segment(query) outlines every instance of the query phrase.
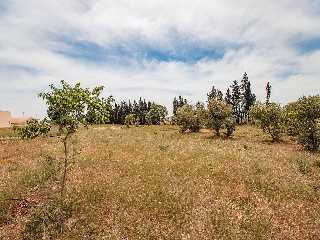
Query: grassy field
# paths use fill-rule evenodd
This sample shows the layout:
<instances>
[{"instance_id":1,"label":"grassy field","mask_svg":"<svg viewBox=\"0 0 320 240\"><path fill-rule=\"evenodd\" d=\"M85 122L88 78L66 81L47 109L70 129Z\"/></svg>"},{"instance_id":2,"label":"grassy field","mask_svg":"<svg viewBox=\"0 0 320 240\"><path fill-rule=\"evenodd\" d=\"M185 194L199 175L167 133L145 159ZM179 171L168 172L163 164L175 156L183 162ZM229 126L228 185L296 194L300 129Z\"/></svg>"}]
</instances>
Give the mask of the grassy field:
<instances>
[{"instance_id":1,"label":"grassy field","mask_svg":"<svg viewBox=\"0 0 320 240\"><path fill-rule=\"evenodd\" d=\"M0 219L0 239L100 239L320 239L320 154L303 151L294 140L288 138L278 143L271 143L268 137L255 127L249 126L238 127L232 139L214 138L211 131L181 134L177 126L159 126L123 128L117 125L93 126L88 130L82 129L69 141L73 156L70 160L67 179L67 192L64 200L59 199L59 195L63 157L63 145L57 137L51 137L32 140L17 140L11 130L0 128Z\"/></svg>"}]
</instances>

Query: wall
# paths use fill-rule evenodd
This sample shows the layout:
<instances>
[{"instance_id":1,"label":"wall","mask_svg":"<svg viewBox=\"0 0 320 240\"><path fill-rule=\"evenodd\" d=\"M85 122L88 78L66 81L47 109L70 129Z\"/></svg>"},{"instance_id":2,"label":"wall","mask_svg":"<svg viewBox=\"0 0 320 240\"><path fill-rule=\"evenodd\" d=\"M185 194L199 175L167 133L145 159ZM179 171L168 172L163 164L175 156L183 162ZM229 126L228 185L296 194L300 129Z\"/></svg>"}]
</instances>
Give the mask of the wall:
<instances>
[{"instance_id":1,"label":"wall","mask_svg":"<svg viewBox=\"0 0 320 240\"><path fill-rule=\"evenodd\" d=\"M7 111L4 111L0 110L0 127L10 127L11 125L11 112Z\"/></svg>"}]
</instances>

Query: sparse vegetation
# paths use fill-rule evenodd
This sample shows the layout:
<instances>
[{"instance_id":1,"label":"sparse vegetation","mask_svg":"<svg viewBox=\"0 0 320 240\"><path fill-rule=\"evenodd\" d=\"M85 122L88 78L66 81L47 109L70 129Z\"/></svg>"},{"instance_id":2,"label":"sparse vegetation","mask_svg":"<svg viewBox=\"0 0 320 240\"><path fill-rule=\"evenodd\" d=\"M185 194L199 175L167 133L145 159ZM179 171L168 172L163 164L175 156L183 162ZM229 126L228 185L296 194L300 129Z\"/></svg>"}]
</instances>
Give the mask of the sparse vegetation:
<instances>
[{"instance_id":1,"label":"sparse vegetation","mask_svg":"<svg viewBox=\"0 0 320 240\"><path fill-rule=\"evenodd\" d=\"M66 239L216 239L315 239L320 235L319 186L320 173L318 165L319 153L304 151L300 145L284 136L283 141L271 144L265 141L268 137L253 126L245 125L237 127L232 139L212 138L212 132L204 129L198 133L180 134L178 126L159 126L124 128L119 125L97 125L86 130L82 127L75 133L77 148L82 153L73 157L70 163L68 182L64 201L59 201L59 182L62 172L54 167L61 166L61 142L54 138L49 137L24 141L9 139L0 142L0 239L39 239L43 238ZM27 172L38 180L30 183L25 176ZM5 137L9 131L0 129L0 136ZM62 222L64 231L60 231Z\"/></svg>"}]
</instances>

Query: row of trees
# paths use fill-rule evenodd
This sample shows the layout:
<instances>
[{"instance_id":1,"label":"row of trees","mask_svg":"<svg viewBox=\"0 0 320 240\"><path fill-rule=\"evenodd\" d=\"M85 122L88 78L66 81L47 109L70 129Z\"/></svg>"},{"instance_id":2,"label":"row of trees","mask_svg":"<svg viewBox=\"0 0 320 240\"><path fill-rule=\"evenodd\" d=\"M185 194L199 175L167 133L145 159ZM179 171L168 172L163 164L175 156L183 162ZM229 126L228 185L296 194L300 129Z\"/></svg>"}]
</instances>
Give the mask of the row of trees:
<instances>
[{"instance_id":1,"label":"row of trees","mask_svg":"<svg viewBox=\"0 0 320 240\"><path fill-rule=\"evenodd\" d=\"M236 124L251 123L260 126L263 130L269 134L273 141L278 141L285 134L296 136L301 145L307 150L316 151L320 146L320 130L319 126L320 118L320 99L319 95L306 97L304 96L300 98L295 102L290 103L283 107L279 104L275 102L270 102L271 90L271 86L268 81L266 88L266 102L256 102L256 98L251 89L251 84L246 73L243 76L240 86L237 80L234 80L224 97L221 91L213 86L211 91L207 95L207 106L203 103L198 102L193 106L189 105L187 100L180 96L173 99L173 107L174 121L181 126L181 131L184 132L188 130L192 132L196 132L203 128L213 129L218 137L220 134L221 130L225 129L224 136L231 136L235 129Z\"/></svg>"},{"instance_id":2,"label":"row of trees","mask_svg":"<svg viewBox=\"0 0 320 240\"><path fill-rule=\"evenodd\" d=\"M181 131L183 132L189 129L189 130L194 132L203 127L212 129L216 132L216 136L220 136L220 129L226 129L223 135L230 136L234 132L236 123L244 123L250 121L250 116L249 111L251 106L253 106L256 100L256 96L252 93L251 86L247 73L244 73L240 85L237 80L234 80L231 85L227 90L225 96L223 94L220 89L216 89L214 85L211 90L207 95L207 108L204 103L198 102L194 106L188 105L188 101L182 97L174 98L173 103L173 113L175 122L181 126Z\"/></svg>"},{"instance_id":3,"label":"row of trees","mask_svg":"<svg viewBox=\"0 0 320 240\"><path fill-rule=\"evenodd\" d=\"M285 134L296 136L300 144L306 149L312 151L318 150L320 146L320 98L319 94L314 96L306 96L300 97L297 101L289 103L283 107L279 104L274 102L258 103L253 106L250 110L250 113L260 127L271 136L273 141L278 141Z\"/></svg>"},{"instance_id":4,"label":"row of trees","mask_svg":"<svg viewBox=\"0 0 320 240\"><path fill-rule=\"evenodd\" d=\"M139 125L145 125L158 124L164 120L168 113L166 107L149 101L147 102L140 97L139 101L137 103L134 99L133 104L129 99L129 102L121 101L120 104L115 103L110 110L110 123L119 124L125 124L128 126L132 124Z\"/></svg>"}]
</instances>

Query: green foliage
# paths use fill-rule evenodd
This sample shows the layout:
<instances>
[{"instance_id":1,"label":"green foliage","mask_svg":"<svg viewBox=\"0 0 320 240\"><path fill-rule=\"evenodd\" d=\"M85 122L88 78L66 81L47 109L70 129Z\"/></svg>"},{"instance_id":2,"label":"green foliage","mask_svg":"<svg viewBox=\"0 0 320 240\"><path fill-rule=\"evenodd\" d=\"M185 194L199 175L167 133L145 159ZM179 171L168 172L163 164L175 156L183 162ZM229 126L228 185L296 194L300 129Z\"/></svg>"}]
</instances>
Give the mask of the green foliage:
<instances>
[{"instance_id":1,"label":"green foliage","mask_svg":"<svg viewBox=\"0 0 320 240\"><path fill-rule=\"evenodd\" d=\"M191 105L186 104L181 107L177 109L175 121L176 121L179 126L180 124L181 130L181 132L184 132L188 130L188 129L192 132L198 132L200 129L200 122L199 117L196 110L193 109Z\"/></svg>"},{"instance_id":2,"label":"green foliage","mask_svg":"<svg viewBox=\"0 0 320 240\"><path fill-rule=\"evenodd\" d=\"M306 149L312 151L317 151L320 145L320 130L319 126L320 114L320 95L315 95L317 96L301 97L297 102L296 115L299 123L298 127L299 131L299 141L302 146Z\"/></svg>"},{"instance_id":3,"label":"green foliage","mask_svg":"<svg viewBox=\"0 0 320 240\"><path fill-rule=\"evenodd\" d=\"M234 118L235 117L230 116L232 117L229 117L225 119L225 123L223 124L225 124L226 132L224 132L224 134L226 137L230 137L232 135L236 128L236 122Z\"/></svg>"},{"instance_id":4,"label":"green foliage","mask_svg":"<svg viewBox=\"0 0 320 240\"><path fill-rule=\"evenodd\" d=\"M69 134L75 132L80 124L84 124L85 126L89 123L104 123L109 121L109 112L111 107L110 104L113 100L111 96L106 100L102 98L100 100L100 96L104 87L103 86L95 87L91 92L88 88L82 89L79 82L73 87L63 80L61 82L63 88L57 88L52 84L50 85L51 91L44 93L40 93L39 96L43 98L48 106L47 114L52 123L58 125L62 131L62 129L66 129Z\"/></svg>"},{"instance_id":5,"label":"green foliage","mask_svg":"<svg viewBox=\"0 0 320 240\"><path fill-rule=\"evenodd\" d=\"M177 100L176 96L173 101L173 114L175 118L177 116L177 112L178 108L179 108L187 104L187 100L185 99L180 95L179 96Z\"/></svg>"},{"instance_id":6,"label":"green foliage","mask_svg":"<svg viewBox=\"0 0 320 240\"><path fill-rule=\"evenodd\" d=\"M22 172L21 179L21 184L26 185L24 186L36 187L41 185L46 181L51 178L55 179L57 171L57 168L54 163L46 161L42 163L42 164L39 168L33 169L27 169Z\"/></svg>"},{"instance_id":7,"label":"green foliage","mask_svg":"<svg viewBox=\"0 0 320 240\"><path fill-rule=\"evenodd\" d=\"M216 132L216 136L220 136L220 130L228 127L227 131L226 136L230 136L233 132L234 128L234 123L232 119L232 106L226 104L222 101L215 99L213 99L209 102L208 107L208 119L207 126L211 129L212 129Z\"/></svg>"},{"instance_id":8,"label":"green foliage","mask_svg":"<svg viewBox=\"0 0 320 240\"><path fill-rule=\"evenodd\" d=\"M299 158L297 161L298 168L301 173L304 174L308 173L310 171L309 162L306 160L302 158Z\"/></svg>"},{"instance_id":9,"label":"green foliage","mask_svg":"<svg viewBox=\"0 0 320 240\"><path fill-rule=\"evenodd\" d=\"M320 114L320 95L311 96L307 97L304 96L300 98L296 102L288 104L286 107L286 119L287 129L292 133L298 135L299 142L306 150L315 151L319 149L320 143L320 130L319 126Z\"/></svg>"},{"instance_id":10,"label":"green foliage","mask_svg":"<svg viewBox=\"0 0 320 240\"><path fill-rule=\"evenodd\" d=\"M222 101L223 101L223 96L222 92L218 89L215 89L214 85L209 93L207 93L207 102L209 103L212 99L216 99Z\"/></svg>"},{"instance_id":11,"label":"green foliage","mask_svg":"<svg viewBox=\"0 0 320 240\"><path fill-rule=\"evenodd\" d=\"M273 102L268 104L264 104L264 103L259 102L253 106L250 110L250 114L261 128L271 136L273 142L274 141L278 141L281 137L282 132L283 134L284 128L284 109L277 103Z\"/></svg>"},{"instance_id":12,"label":"green foliage","mask_svg":"<svg viewBox=\"0 0 320 240\"><path fill-rule=\"evenodd\" d=\"M151 121L151 124L156 125L161 123L159 122L163 122L168 113L168 112L165 106L160 105L156 104L152 104L150 109L148 113L147 114L148 120L150 124Z\"/></svg>"},{"instance_id":13,"label":"green foliage","mask_svg":"<svg viewBox=\"0 0 320 240\"><path fill-rule=\"evenodd\" d=\"M284 108L285 112L285 129L288 135L292 136L296 136L299 135L299 120L297 117L297 112L296 110L298 106L298 103L296 102L290 102L292 103L288 103Z\"/></svg>"},{"instance_id":14,"label":"green foliage","mask_svg":"<svg viewBox=\"0 0 320 240\"><path fill-rule=\"evenodd\" d=\"M23 239L57 239L62 231L65 220L69 218L72 213L72 206L73 206L72 202L68 202L64 200L60 199L54 199L40 207L35 209L35 210L27 220L24 227L23 235Z\"/></svg>"},{"instance_id":15,"label":"green foliage","mask_svg":"<svg viewBox=\"0 0 320 240\"><path fill-rule=\"evenodd\" d=\"M251 84L249 80L246 72L245 72L241 82L241 95L242 103L241 101L242 109L242 117L244 117L249 118L249 114L248 114L251 107L252 106L253 106L256 100L256 98L255 94L252 93L251 88Z\"/></svg>"},{"instance_id":16,"label":"green foliage","mask_svg":"<svg viewBox=\"0 0 320 240\"><path fill-rule=\"evenodd\" d=\"M126 126L128 128L135 123L135 119L133 114L128 114L125 118L125 123L124 123Z\"/></svg>"},{"instance_id":17,"label":"green foliage","mask_svg":"<svg viewBox=\"0 0 320 240\"><path fill-rule=\"evenodd\" d=\"M14 131L18 132L19 137L23 139L33 139L38 137L47 135L50 130L52 126L50 122L46 118L41 121L39 121L35 119L31 119L27 121L27 126L23 127L19 127L15 126L13 128Z\"/></svg>"}]
</instances>

